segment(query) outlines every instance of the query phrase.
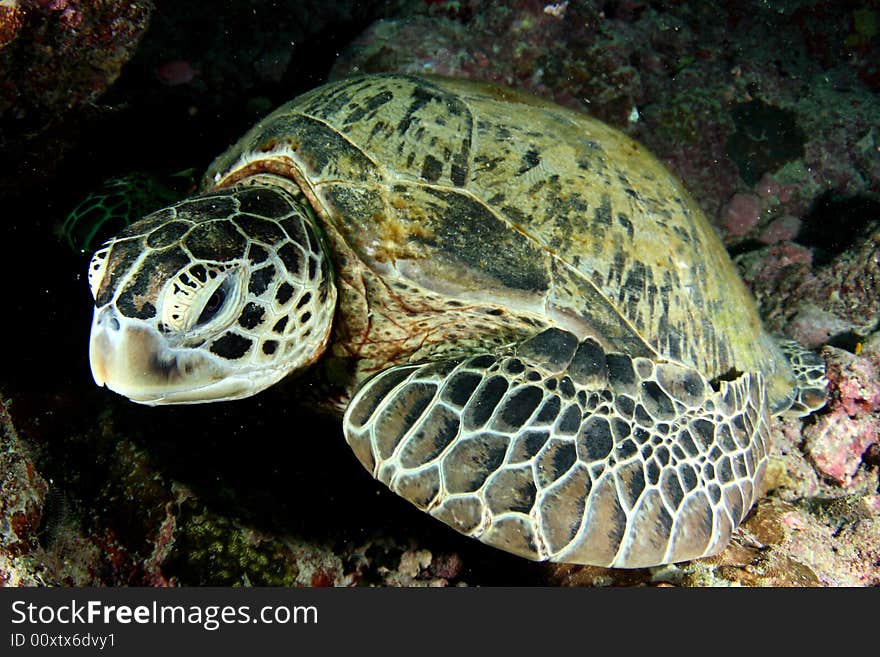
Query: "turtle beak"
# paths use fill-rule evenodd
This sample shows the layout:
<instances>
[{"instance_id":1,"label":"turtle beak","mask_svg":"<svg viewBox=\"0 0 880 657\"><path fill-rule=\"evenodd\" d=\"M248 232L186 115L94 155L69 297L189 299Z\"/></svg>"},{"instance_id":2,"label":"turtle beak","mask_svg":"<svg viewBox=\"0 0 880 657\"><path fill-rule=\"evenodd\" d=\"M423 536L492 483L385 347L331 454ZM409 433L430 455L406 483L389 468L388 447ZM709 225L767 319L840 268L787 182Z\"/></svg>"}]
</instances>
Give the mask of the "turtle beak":
<instances>
[{"instance_id":1,"label":"turtle beak","mask_svg":"<svg viewBox=\"0 0 880 657\"><path fill-rule=\"evenodd\" d=\"M187 349L172 349L154 327L139 320L120 316L112 305L95 310L91 330L89 354L92 374L97 385L105 386L135 402L150 405L174 403L192 403L212 400L213 394L206 394L206 390L216 390L219 382L226 380L226 373L219 371L218 365L199 352Z\"/></svg>"},{"instance_id":2,"label":"turtle beak","mask_svg":"<svg viewBox=\"0 0 880 657\"><path fill-rule=\"evenodd\" d=\"M99 311L96 307L93 317L90 339L89 353L91 370L94 381L99 387L104 386L112 375L111 371L118 370L117 360L114 356L118 349L118 343L122 341L120 334L121 326L115 312L108 308Z\"/></svg>"},{"instance_id":3,"label":"turtle beak","mask_svg":"<svg viewBox=\"0 0 880 657\"><path fill-rule=\"evenodd\" d=\"M146 403L169 387L176 365L176 359L163 359L159 357L165 350L162 339L154 329L136 320L121 317L111 305L95 311L92 324L89 353L92 375L97 385L107 387L135 401Z\"/></svg>"}]
</instances>

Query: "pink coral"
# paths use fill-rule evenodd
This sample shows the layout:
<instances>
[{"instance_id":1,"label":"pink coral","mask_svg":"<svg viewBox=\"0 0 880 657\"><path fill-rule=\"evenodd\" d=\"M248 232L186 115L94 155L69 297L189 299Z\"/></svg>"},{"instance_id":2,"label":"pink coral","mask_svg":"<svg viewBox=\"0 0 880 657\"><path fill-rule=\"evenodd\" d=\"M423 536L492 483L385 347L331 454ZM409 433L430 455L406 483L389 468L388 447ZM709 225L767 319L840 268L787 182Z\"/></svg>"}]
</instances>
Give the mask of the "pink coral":
<instances>
[{"instance_id":1,"label":"pink coral","mask_svg":"<svg viewBox=\"0 0 880 657\"><path fill-rule=\"evenodd\" d=\"M849 486L862 463L862 456L870 445L880 440L876 422L873 418L867 416L851 417L845 413L836 412L828 415L821 416L816 424L806 428L804 432L808 454L818 472L823 476L843 486Z\"/></svg>"},{"instance_id":2,"label":"pink coral","mask_svg":"<svg viewBox=\"0 0 880 657\"><path fill-rule=\"evenodd\" d=\"M775 197L780 203L786 203L791 200L793 192L793 186L780 184L771 174L765 173L755 187L756 192L762 199L771 199Z\"/></svg>"},{"instance_id":3,"label":"pink coral","mask_svg":"<svg viewBox=\"0 0 880 657\"><path fill-rule=\"evenodd\" d=\"M874 351L875 340L858 356L842 350L834 350L835 357L829 360L827 371L835 397L837 407L849 416L880 412L880 354Z\"/></svg>"},{"instance_id":4,"label":"pink coral","mask_svg":"<svg viewBox=\"0 0 880 657\"><path fill-rule=\"evenodd\" d=\"M827 372L832 398L828 413L819 417L816 424L806 427L804 433L806 450L818 472L825 477L845 486L849 485L864 461L864 457L871 444L880 443L880 424L877 419L880 414L880 339L875 338L867 346L862 355L856 355L839 349L827 348L828 360Z\"/></svg>"},{"instance_id":5,"label":"pink coral","mask_svg":"<svg viewBox=\"0 0 880 657\"><path fill-rule=\"evenodd\" d=\"M759 197L754 194L740 192L735 194L728 202L722 212L722 220L724 228L733 236L741 237L747 234L758 224L761 214L761 202Z\"/></svg>"}]
</instances>

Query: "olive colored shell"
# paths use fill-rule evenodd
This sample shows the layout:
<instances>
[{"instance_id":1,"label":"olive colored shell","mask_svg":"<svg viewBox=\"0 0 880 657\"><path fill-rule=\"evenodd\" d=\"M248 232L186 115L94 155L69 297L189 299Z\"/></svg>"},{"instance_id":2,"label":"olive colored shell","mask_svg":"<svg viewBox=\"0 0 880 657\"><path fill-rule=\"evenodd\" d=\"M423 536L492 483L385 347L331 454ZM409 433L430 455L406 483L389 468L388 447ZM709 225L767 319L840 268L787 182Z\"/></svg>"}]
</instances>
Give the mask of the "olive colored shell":
<instances>
[{"instance_id":1,"label":"olive colored shell","mask_svg":"<svg viewBox=\"0 0 880 657\"><path fill-rule=\"evenodd\" d=\"M632 355L661 356L693 365L710 378L760 370L767 377L770 402L779 403L791 391L790 369L772 339L765 334L751 298L712 227L678 180L640 144L589 116L509 90L462 81L394 75L351 77L302 95L265 118L213 164L208 173L207 186L228 184L249 171L271 171L294 179L334 230L371 270L453 297L489 295L515 307L539 308L558 318L570 317L609 344Z\"/></svg>"}]
</instances>

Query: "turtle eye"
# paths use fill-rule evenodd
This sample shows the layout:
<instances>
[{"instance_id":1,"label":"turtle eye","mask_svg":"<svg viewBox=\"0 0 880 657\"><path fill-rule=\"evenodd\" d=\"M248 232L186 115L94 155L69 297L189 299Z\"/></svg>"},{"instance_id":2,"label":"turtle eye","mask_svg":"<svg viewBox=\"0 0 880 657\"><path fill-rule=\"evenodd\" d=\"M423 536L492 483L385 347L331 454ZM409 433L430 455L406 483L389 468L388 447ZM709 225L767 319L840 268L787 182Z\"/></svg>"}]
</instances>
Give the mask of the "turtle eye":
<instances>
[{"instance_id":1,"label":"turtle eye","mask_svg":"<svg viewBox=\"0 0 880 657\"><path fill-rule=\"evenodd\" d=\"M220 286L216 288L209 298L202 310L194 326L200 326L206 324L214 318L223 307L228 296L229 279L227 278Z\"/></svg>"},{"instance_id":2,"label":"turtle eye","mask_svg":"<svg viewBox=\"0 0 880 657\"><path fill-rule=\"evenodd\" d=\"M230 320L236 305L229 300L238 298L238 292L241 286L242 272L225 267L199 263L188 268L169 281L166 294L161 303L162 324L170 331L186 332L195 329L199 329L222 318Z\"/></svg>"}]
</instances>

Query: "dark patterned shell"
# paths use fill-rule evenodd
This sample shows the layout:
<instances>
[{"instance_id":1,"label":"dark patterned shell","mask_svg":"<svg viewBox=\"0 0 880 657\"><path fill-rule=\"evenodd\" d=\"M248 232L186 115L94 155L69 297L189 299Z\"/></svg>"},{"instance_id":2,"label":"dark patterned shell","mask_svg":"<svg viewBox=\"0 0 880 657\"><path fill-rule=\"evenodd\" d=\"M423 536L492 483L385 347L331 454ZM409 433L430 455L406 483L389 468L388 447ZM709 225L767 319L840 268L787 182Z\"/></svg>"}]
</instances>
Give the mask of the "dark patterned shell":
<instances>
[{"instance_id":1,"label":"dark patterned shell","mask_svg":"<svg viewBox=\"0 0 880 657\"><path fill-rule=\"evenodd\" d=\"M392 75L351 78L319 88L277 109L213 164L208 173L209 186L256 163L294 178L368 267L447 295L490 294L520 307L544 308L556 315L574 317L615 347L633 355L660 354L697 367L710 378L736 371L762 371L768 379L771 400L780 401L790 390L790 370L773 342L763 331L752 300L713 229L679 182L641 145L593 118L516 92L462 81Z\"/></svg>"}]
</instances>

